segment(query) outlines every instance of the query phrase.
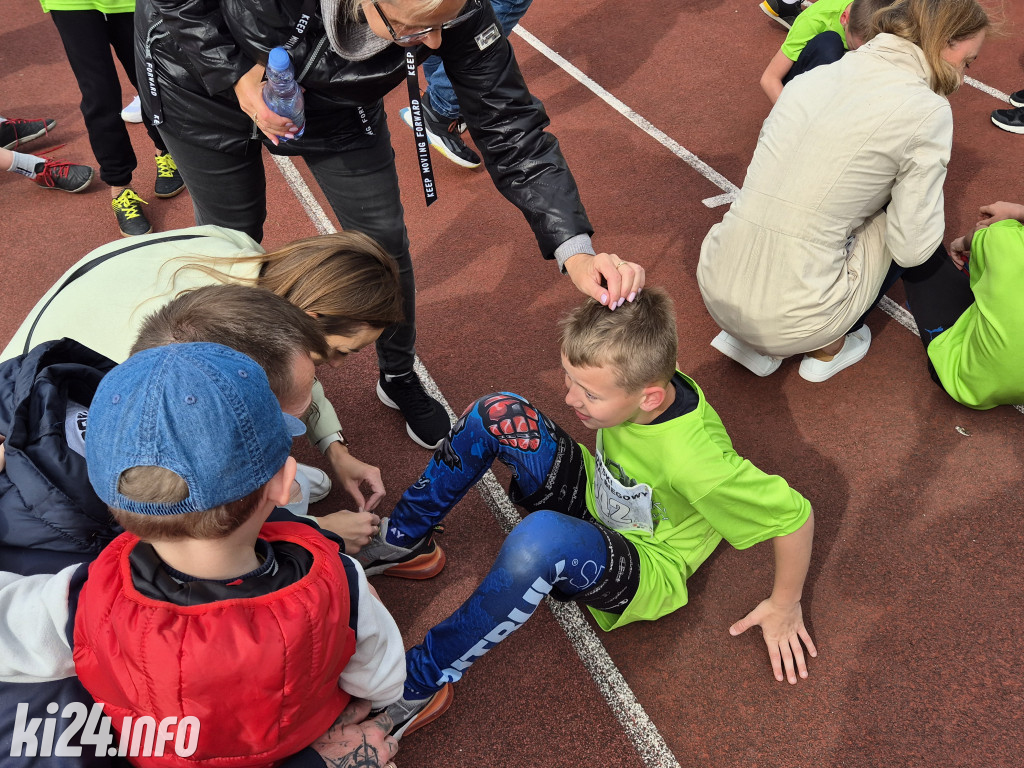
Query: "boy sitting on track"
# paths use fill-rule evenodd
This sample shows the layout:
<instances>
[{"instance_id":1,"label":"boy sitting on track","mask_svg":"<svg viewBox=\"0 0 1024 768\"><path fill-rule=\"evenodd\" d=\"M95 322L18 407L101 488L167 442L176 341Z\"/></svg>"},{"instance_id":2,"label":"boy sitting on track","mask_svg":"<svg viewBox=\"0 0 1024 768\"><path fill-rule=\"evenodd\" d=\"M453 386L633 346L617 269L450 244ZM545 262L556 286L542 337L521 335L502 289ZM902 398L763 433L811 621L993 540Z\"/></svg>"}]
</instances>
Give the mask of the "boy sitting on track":
<instances>
[{"instance_id":1,"label":"boy sitting on track","mask_svg":"<svg viewBox=\"0 0 1024 768\"><path fill-rule=\"evenodd\" d=\"M288 502L296 465L290 454L292 437L306 432L303 423L283 413L262 369L252 359L219 344L180 343L139 352L104 376L91 403L85 449L90 483L126 532L112 541L89 566L72 566L55 576L47 597L68 604L18 605L18 592L4 598L5 622L42 615L53 622L44 638L36 620L30 627L40 642L0 663L5 680L66 678L70 658L83 685L103 708L118 733L145 719L156 720L175 742L194 745L192 754L174 754L171 748L137 756L141 765L199 764L206 759L238 766L271 766L306 747L328 732L354 696L385 706L401 694L403 644L394 620L371 592L359 565L341 553L340 541L300 522L266 523L273 509ZM388 758L398 746L391 739L382 744ZM96 746L104 756L114 739L107 730L108 743ZM64 633L73 626L73 643Z\"/></svg>"},{"instance_id":2,"label":"boy sitting on track","mask_svg":"<svg viewBox=\"0 0 1024 768\"><path fill-rule=\"evenodd\" d=\"M816 67L837 61L849 50L854 50L875 36L870 21L876 11L891 4L893 0L818 0L795 18L782 46L769 63L760 80L761 87L774 105L785 85L795 77Z\"/></svg>"},{"instance_id":3,"label":"boy sitting on track","mask_svg":"<svg viewBox=\"0 0 1024 768\"><path fill-rule=\"evenodd\" d=\"M404 699L388 708L399 736L439 716L452 700L451 686L473 662L527 620L545 595L586 604L601 627L610 630L634 621L658 619L688 603L686 580L724 539L740 550L771 538L777 565L772 595L729 629L734 636L760 624L776 678L794 683L807 675L804 646L813 657L817 652L803 622L800 600L812 548L813 518L809 502L778 476L767 475L736 454L719 417L694 382L676 369L676 322L670 297L661 289L647 288L637 300L612 312L590 299L562 323L562 355L568 404L582 424L597 431L596 457L520 396L506 393L490 394L471 405L453 427L418 481L406 491L378 534L357 556L369 575L381 573L408 578L430 578L444 566L444 554L431 538L431 527L440 522L497 458L512 469L510 497L530 514L508 535L494 565L471 597L453 615L428 631L425 641L408 652Z\"/></svg>"}]
</instances>

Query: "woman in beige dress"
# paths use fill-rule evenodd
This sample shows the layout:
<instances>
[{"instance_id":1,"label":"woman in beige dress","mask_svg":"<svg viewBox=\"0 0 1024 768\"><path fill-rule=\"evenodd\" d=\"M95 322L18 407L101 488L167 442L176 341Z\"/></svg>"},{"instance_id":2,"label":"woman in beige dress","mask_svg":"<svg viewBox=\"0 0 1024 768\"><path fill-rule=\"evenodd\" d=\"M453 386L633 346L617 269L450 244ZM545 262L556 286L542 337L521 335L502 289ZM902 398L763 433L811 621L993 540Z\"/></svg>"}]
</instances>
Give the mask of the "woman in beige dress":
<instances>
[{"instance_id":1,"label":"woman in beige dress","mask_svg":"<svg viewBox=\"0 0 1024 768\"><path fill-rule=\"evenodd\" d=\"M723 221L712 228L703 243L696 277L708 310L723 331L711 344L762 377L774 372L785 357L806 352L799 374L810 381L823 381L863 358L870 344L870 332L862 320L904 268L924 263L941 243L944 234L943 187L952 141L952 115L946 96L958 88L983 42L989 19L976 0L898 0L872 18L878 35L834 64L803 74L788 85L764 124L741 191Z\"/></svg>"}]
</instances>

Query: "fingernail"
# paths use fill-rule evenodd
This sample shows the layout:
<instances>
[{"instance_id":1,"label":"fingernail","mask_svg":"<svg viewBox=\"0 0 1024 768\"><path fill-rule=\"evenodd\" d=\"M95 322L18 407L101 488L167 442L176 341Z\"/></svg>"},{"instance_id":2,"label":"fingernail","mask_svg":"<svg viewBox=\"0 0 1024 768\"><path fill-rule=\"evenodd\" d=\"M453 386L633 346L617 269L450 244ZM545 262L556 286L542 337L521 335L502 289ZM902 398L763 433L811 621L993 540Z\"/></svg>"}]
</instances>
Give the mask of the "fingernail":
<instances>
[{"instance_id":1,"label":"fingernail","mask_svg":"<svg viewBox=\"0 0 1024 768\"><path fill-rule=\"evenodd\" d=\"M637 292L634 291L629 294L628 299L629 302L633 302L637 296Z\"/></svg>"},{"instance_id":2,"label":"fingernail","mask_svg":"<svg viewBox=\"0 0 1024 768\"><path fill-rule=\"evenodd\" d=\"M608 300L608 296L606 293L601 295L600 302L603 305L607 304Z\"/></svg>"},{"instance_id":3,"label":"fingernail","mask_svg":"<svg viewBox=\"0 0 1024 768\"><path fill-rule=\"evenodd\" d=\"M623 297L621 297L618 302L617 306L621 307L625 302L627 300Z\"/></svg>"}]
</instances>

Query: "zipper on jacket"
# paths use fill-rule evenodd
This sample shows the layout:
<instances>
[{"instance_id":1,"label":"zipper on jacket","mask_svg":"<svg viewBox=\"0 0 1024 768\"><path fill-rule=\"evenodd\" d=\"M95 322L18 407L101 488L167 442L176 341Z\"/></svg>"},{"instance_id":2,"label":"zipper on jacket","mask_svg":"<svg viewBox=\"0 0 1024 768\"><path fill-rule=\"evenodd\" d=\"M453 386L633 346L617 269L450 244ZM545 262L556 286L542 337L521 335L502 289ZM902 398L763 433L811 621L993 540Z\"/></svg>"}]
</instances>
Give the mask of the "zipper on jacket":
<instances>
[{"instance_id":1,"label":"zipper on jacket","mask_svg":"<svg viewBox=\"0 0 1024 768\"><path fill-rule=\"evenodd\" d=\"M296 81L300 82L316 64L323 52L323 50L328 41L325 33L318 41L311 54L299 75L296 77Z\"/></svg>"}]
</instances>

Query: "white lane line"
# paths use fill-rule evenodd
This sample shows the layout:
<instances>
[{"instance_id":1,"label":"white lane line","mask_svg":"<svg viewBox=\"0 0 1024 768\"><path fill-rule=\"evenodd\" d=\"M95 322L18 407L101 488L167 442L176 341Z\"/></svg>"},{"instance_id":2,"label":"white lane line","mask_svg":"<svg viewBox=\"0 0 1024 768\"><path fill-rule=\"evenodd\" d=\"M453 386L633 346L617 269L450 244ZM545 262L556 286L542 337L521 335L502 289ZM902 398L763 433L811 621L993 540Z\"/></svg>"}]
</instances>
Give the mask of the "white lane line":
<instances>
[{"instance_id":1,"label":"white lane line","mask_svg":"<svg viewBox=\"0 0 1024 768\"><path fill-rule=\"evenodd\" d=\"M625 117L675 155L686 163L725 193L734 193L739 189L723 176L613 95L578 68L522 27L517 25L513 31L539 52L573 77L619 113ZM713 201L719 200L722 196L707 199ZM725 204L719 201L717 205Z\"/></svg>"},{"instance_id":2,"label":"white lane line","mask_svg":"<svg viewBox=\"0 0 1024 768\"><path fill-rule=\"evenodd\" d=\"M276 155L272 155L275 163L317 230L319 234L332 234L338 231L329 217L320 205L290 158Z\"/></svg>"},{"instance_id":3,"label":"white lane line","mask_svg":"<svg viewBox=\"0 0 1024 768\"><path fill-rule=\"evenodd\" d=\"M983 83L971 77L965 76L964 81L965 83L991 96L1004 102L1009 103L1009 95Z\"/></svg>"}]
</instances>

